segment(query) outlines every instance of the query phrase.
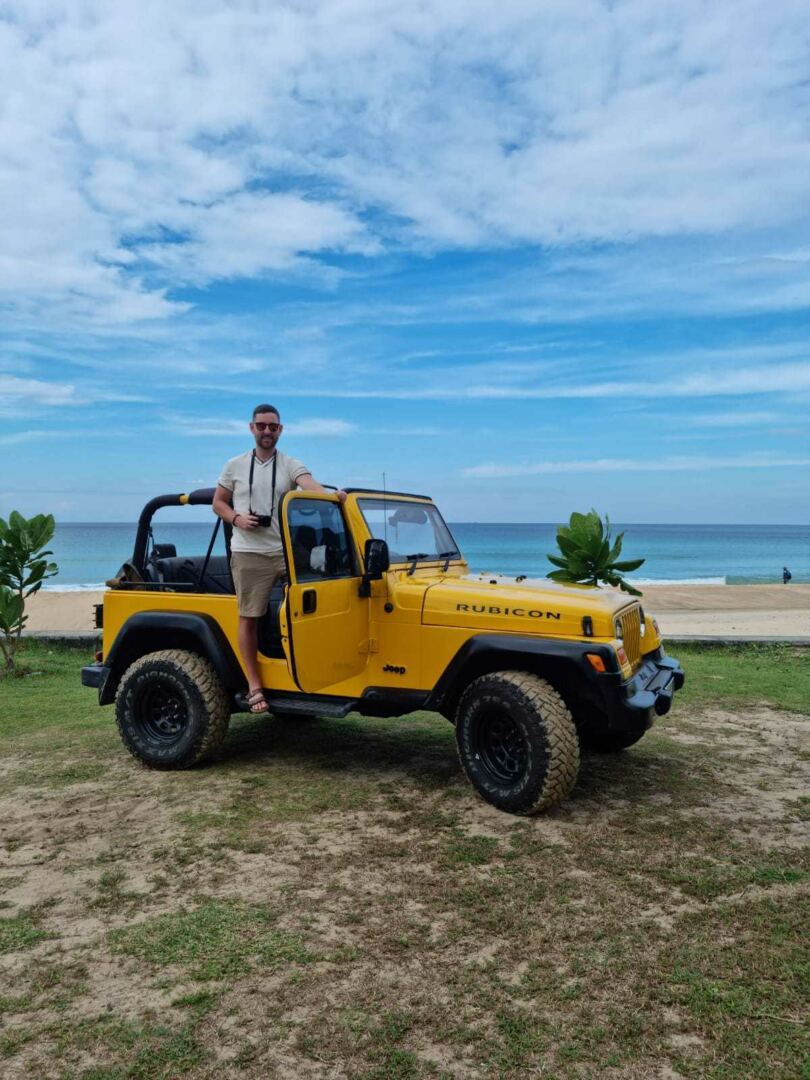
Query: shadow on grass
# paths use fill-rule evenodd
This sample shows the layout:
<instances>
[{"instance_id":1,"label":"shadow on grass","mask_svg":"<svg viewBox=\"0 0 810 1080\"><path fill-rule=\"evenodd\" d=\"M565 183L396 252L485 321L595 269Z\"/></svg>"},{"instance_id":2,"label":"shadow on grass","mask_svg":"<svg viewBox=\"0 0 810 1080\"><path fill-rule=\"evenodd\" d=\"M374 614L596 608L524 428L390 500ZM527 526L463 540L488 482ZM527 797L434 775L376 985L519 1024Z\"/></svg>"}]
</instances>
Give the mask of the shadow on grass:
<instances>
[{"instance_id":1,"label":"shadow on grass","mask_svg":"<svg viewBox=\"0 0 810 1080\"><path fill-rule=\"evenodd\" d=\"M433 785L460 775L452 727L443 719L417 714L414 719L410 717L387 720L350 716L343 720L295 719L233 717L230 731L216 762L218 766L240 767L270 762L296 765L331 773L351 771L375 774L383 780L386 773L405 773Z\"/></svg>"},{"instance_id":2,"label":"shadow on grass","mask_svg":"<svg viewBox=\"0 0 810 1080\"><path fill-rule=\"evenodd\" d=\"M316 771L323 776L349 772L363 774L367 780L384 783L394 775L404 773L421 787L438 788L454 782L467 785L457 756L453 727L440 717L418 712L407 717L385 720L352 715L343 720L288 720L235 716L227 739L213 767L238 770L274 763ZM682 751L657 739L648 746L639 746L617 754L583 755L577 782L569 801L554 813L564 813L566 806L584 802L646 804L653 795L689 802L703 793L712 775Z\"/></svg>"}]
</instances>

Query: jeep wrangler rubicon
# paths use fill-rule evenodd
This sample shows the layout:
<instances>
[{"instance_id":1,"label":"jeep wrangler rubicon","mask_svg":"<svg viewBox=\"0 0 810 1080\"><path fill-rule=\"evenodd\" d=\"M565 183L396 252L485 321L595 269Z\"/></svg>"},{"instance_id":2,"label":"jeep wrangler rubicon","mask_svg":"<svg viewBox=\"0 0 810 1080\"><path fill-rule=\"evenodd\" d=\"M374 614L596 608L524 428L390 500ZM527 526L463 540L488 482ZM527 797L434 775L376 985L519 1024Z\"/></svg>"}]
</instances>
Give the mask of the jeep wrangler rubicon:
<instances>
[{"instance_id":1,"label":"jeep wrangler rubicon","mask_svg":"<svg viewBox=\"0 0 810 1080\"><path fill-rule=\"evenodd\" d=\"M610 752L631 746L669 706L685 678L678 662L665 654L656 622L637 603L612 589L471 575L446 523L429 496L350 488L342 505L335 494L294 491L282 497L279 510L287 573L277 584L259 626L259 665L271 714L342 717L350 712L390 718L418 710L434 710L454 723L460 759L468 779L484 799L509 813L532 814L564 800L576 781L581 747ZM95 617L104 639L96 662L82 669L82 684L97 688L100 705L115 703L117 725L126 748L144 765L158 769L186 769L216 750L225 736L231 712L245 710L246 681L237 646L237 605L229 569L230 527L217 521L205 556L178 558L174 545L154 543L151 518L160 507L212 504L213 488L151 499L140 515L132 559L109 584ZM211 554L222 526L225 554Z\"/></svg>"}]
</instances>

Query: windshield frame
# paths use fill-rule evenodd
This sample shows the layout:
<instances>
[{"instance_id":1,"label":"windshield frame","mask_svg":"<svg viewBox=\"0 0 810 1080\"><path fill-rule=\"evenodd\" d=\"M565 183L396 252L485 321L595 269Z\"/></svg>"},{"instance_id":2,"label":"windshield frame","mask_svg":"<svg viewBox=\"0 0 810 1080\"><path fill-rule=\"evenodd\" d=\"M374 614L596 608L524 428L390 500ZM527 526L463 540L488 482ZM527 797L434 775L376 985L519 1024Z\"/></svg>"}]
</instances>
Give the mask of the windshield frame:
<instances>
[{"instance_id":1,"label":"windshield frame","mask_svg":"<svg viewBox=\"0 0 810 1080\"><path fill-rule=\"evenodd\" d=\"M440 557L439 553L431 554L421 558L407 558L403 555L391 556L391 566L427 565L449 563L467 563L450 528L435 503L414 498L392 497L379 493L370 494L357 497L357 507L370 537L384 540L388 543L387 535L378 536L366 515L366 508L372 503L375 509L383 506L384 512L393 512L400 507L412 507L422 509L429 515L435 515L448 537L455 550L453 555Z\"/></svg>"}]
</instances>

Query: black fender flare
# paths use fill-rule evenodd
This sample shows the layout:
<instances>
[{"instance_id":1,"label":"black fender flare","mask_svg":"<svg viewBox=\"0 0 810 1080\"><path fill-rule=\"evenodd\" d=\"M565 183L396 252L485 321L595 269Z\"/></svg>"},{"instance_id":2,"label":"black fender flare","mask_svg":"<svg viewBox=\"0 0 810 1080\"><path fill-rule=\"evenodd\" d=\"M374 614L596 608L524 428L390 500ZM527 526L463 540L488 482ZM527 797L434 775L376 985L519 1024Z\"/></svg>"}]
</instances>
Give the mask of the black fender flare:
<instances>
[{"instance_id":1,"label":"black fender flare","mask_svg":"<svg viewBox=\"0 0 810 1080\"><path fill-rule=\"evenodd\" d=\"M132 662L144 654L164 648L191 648L211 662L227 692L232 693L244 690L247 684L242 668L227 637L221 627L211 615L199 612L177 612L164 610L139 612L129 617L121 628L104 660L104 665L110 672L100 692L100 705L109 704L114 700L118 684L123 673Z\"/></svg>"},{"instance_id":2,"label":"black fender flare","mask_svg":"<svg viewBox=\"0 0 810 1080\"><path fill-rule=\"evenodd\" d=\"M424 706L447 715L452 703L464 687L482 670L504 670L526 666L527 661L559 662L572 666L582 678L603 693L609 685L618 687L622 678L616 654L611 647L600 643L546 639L536 637L489 634L481 634L470 638L461 646L440 677ZM601 656L605 666L605 673L597 672L586 658L586 653Z\"/></svg>"}]
</instances>

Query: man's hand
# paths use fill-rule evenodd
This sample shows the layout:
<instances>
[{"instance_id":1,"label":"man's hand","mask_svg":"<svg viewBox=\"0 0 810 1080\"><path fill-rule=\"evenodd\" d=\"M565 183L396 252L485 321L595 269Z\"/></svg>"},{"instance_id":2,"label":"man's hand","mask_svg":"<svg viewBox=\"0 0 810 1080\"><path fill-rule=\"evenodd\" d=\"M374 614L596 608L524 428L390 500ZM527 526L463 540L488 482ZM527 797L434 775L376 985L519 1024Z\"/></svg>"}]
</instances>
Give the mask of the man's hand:
<instances>
[{"instance_id":1,"label":"man's hand","mask_svg":"<svg viewBox=\"0 0 810 1080\"><path fill-rule=\"evenodd\" d=\"M250 531L258 527L258 517L254 514L240 512L235 515L232 523L235 527L246 531Z\"/></svg>"},{"instance_id":2,"label":"man's hand","mask_svg":"<svg viewBox=\"0 0 810 1080\"><path fill-rule=\"evenodd\" d=\"M341 489L336 491L336 494L341 504L345 503L347 497L347 493Z\"/></svg>"}]
</instances>

